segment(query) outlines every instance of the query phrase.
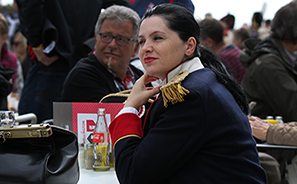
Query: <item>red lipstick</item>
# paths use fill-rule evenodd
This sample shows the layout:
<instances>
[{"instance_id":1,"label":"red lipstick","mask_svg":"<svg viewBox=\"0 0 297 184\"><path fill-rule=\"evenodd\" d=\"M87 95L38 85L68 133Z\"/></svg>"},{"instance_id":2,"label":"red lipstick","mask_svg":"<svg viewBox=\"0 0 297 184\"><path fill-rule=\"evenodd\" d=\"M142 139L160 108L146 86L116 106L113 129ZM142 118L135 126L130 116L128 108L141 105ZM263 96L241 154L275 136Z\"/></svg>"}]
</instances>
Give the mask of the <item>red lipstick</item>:
<instances>
[{"instance_id":1,"label":"red lipstick","mask_svg":"<svg viewBox=\"0 0 297 184\"><path fill-rule=\"evenodd\" d=\"M145 57L144 59L144 63L147 64L152 62L156 60L158 58L152 57Z\"/></svg>"}]
</instances>

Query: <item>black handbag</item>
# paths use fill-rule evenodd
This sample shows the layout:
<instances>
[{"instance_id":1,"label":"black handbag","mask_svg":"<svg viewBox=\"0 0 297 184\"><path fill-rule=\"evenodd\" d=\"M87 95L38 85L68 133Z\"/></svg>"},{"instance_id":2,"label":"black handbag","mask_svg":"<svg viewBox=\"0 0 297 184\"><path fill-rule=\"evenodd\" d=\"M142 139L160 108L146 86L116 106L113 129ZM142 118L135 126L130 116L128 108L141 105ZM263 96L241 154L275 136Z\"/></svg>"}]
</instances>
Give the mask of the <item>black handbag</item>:
<instances>
[{"instance_id":1,"label":"black handbag","mask_svg":"<svg viewBox=\"0 0 297 184\"><path fill-rule=\"evenodd\" d=\"M73 184L78 183L79 177L79 168L77 159L78 155L78 144L76 135L72 132L57 126L46 124L40 124L30 125L22 125L11 127L0 127L0 184Z\"/></svg>"}]
</instances>

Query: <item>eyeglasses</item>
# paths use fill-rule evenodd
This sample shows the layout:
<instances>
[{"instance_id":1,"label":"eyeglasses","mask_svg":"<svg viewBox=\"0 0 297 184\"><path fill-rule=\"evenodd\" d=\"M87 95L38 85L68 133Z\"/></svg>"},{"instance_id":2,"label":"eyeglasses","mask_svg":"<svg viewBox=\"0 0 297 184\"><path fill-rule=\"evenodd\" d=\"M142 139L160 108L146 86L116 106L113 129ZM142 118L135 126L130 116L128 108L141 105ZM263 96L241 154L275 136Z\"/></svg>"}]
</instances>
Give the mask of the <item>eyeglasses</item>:
<instances>
[{"instance_id":1,"label":"eyeglasses","mask_svg":"<svg viewBox=\"0 0 297 184\"><path fill-rule=\"evenodd\" d=\"M132 37L131 39L123 36L113 36L112 34L108 33L99 33L100 37L102 42L107 43L113 42L111 41L114 39L115 39L117 44L120 46L125 46L127 45L129 41L135 41Z\"/></svg>"}]
</instances>

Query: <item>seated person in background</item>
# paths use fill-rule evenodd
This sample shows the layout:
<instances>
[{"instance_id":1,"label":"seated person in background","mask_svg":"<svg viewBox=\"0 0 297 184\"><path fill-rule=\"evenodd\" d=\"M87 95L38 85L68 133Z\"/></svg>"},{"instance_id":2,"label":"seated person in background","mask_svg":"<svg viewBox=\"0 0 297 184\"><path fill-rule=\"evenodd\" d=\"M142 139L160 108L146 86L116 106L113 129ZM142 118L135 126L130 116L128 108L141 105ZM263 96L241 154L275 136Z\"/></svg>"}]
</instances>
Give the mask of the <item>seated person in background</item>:
<instances>
[{"instance_id":1,"label":"seated person in background","mask_svg":"<svg viewBox=\"0 0 297 184\"><path fill-rule=\"evenodd\" d=\"M295 53L297 50L297 36L296 32L297 28L297 2L293 1L279 9L276 13L272 22L271 29L271 35L263 40L250 38L244 42L245 48L241 53L240 60L247 69L245 75L241 84L249 102L254 100L257 104L251 111L252 115L257 116L263 119L269 115L274 116L282 116L284 122L297 121L297 74L296 57Z\"/></svg>"},{"instance_id":2,"label":"seated person in background","mask_svg":"<svg viewBox=\"0 0 297 184\"><path fill-rule=\"evenodd\" d=\"M255 116L249 116L249 120L251 127L253 136L260 140L265 141L269 144L274 144L290 146L297 146L297 122L283 123L272 125ZM267 174L268 178L268 184L277 183L282 180L287 180L285 172L288 168L292 166L286 161L294 159L295 154L291 152L287 152L280 150L273 150L267 153L259 152L260 162L262 166L265 170ZM291 178L291 175L296 176L297 173L288 172L288 177Z\"/></svg>"},{"instance_id":3,"label":"seated person in background","mask_svg":"<svg viewBox=\"0 0 297 184\"><path fill-rule=\"evenodd\" d=\"M244 46L243 47L243 42L250 37L248 30L245 28L241 28L236 30L233 32L233 41L232 39L233 44L235 44L238 48L242 50Z\"/></svg>"},{"instance_id":4,"label":"seated person in background","mask_svg":"<svg viewBox=\"0 0 297 184\"><path fill-rule=\"evenodd\" d=\"M219 56L230 71L233 76L237 81L240 84L244 75L246 70L243 66L239 59L240 54L241 50L236 46L233 44L229 44L231 45L226 44L224 40L224 30L223 26L221 22L215 19L205 19L200 22L201 30L201 44L204 46L209 48L215 52Z\"/></svg>"},{"instance_id":5,"label":"seated person in background","mask_svg":"<svg viewBox=\"0 0 297 184\"><path fill-rule=\"evenodd\" d=\"M64 84L62 97L64 102L99 102L101 98L108 94L130 89L138 78L143 75L143 72L131 65L129 65L131 57L136 55L139 45L137 41L138 31L138 27L140 19L137 13L131 9L123 6L113 5L100 14L95 29L95 52L88 55L88 57L81 59L70 72L67 77Z\"/></svg>"},{"instance_id":6,"label":"seated person in background","mask_svg":"<svg viewBox=\"0 0 297 184\"><path fill-rule=\"evenodd\" d=\"M277 144L282 145L297 146L297 122L283 123L272 125L268 123L263 121L261 118L254 116L249 116L249 121L251 125L253 136L263 141L265 141L269 144Z\"/></svg>"},{"instance_id":7,"label":"seated person in background","mask_svg":"<svg viewBox=\"0 0 297 184\"><path fill-rule=\"evenodd\" d=\"M177 5L167 4L161 4L147 11L143 17L140 27L138 40L140 45L139 58L147 72L135 83L124 107L112 122L109 127L114 147L116 162L115 168L120 184L194 184L225 183L232 184L245 183L262 184L266 183L266 175L260 164L255 142L252 136L247 116L248 112L248 105L242 89L234 78L228 73L218 57L208 49L199 45L200 39L200 27L192 14L185 8ZM139 107L145 104L149 98L155 95L159 94L158 98L151 104L143 124L137 114ZM162 87L146 88L145 84L158 79L162 79Z\"/></svg>"}]
</instances>

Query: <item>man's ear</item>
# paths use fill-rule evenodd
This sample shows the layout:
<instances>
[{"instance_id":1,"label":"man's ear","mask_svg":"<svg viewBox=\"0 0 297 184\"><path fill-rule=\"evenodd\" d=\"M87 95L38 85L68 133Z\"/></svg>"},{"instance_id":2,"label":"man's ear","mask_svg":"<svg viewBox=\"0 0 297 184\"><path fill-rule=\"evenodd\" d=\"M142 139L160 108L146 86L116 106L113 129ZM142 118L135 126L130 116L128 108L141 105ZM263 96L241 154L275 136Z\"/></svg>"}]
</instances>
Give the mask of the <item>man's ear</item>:
<instances>
[{"instance_id":1,"label":"man's ear","mask_svg":"<svg viewBox=\"0 0 297 184\"><path fill-rule=\"evenodd\" d=\"M138 51L139 47L139 43L137 41L134 45L134 48L132 57L135 57Z\"/></svg>"},{"instance_id":2,"label":"man's ear","mask_svg":"<svg viewBox=\"0 0 297 184\"><path fill-rule=\"evenodd\" d=\"M196 39L194 37L190 37L187 42L186 45L185 55L187 56L191 56L195 51L197 44Z\"/></svg>"}]
</instances>

